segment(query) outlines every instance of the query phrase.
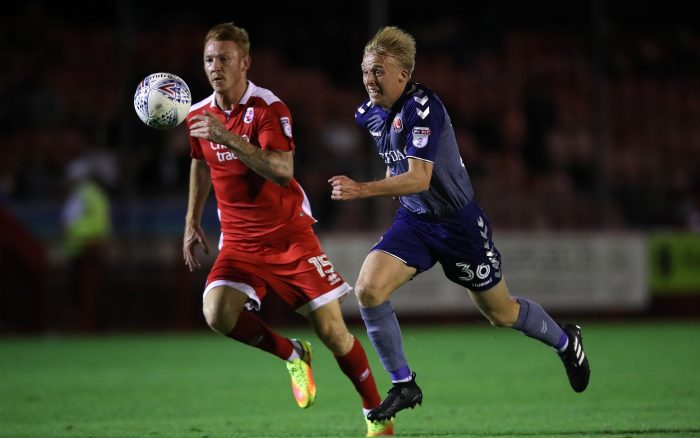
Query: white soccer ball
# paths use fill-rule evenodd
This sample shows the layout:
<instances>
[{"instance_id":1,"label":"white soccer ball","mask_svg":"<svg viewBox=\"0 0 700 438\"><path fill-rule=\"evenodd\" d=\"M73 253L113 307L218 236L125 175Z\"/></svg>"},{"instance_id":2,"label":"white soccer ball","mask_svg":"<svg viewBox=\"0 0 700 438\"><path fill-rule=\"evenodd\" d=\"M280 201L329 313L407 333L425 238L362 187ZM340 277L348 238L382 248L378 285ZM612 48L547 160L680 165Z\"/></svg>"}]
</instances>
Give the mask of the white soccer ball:
<instances>
[{"instance_id":1,"label":"white soccer ball","mask_svg":"<svg viewBox=\"0 0 700 438\"><path fill-rule=\"evenodd\" d=\"M140 82L134 96L134 108L140 119L148 126L159 129L165 129L177 126L186 118L191 104L191 95L188 85L179 77L170 73L161 72L149 75Z\"/></svg>"}]
</instances>

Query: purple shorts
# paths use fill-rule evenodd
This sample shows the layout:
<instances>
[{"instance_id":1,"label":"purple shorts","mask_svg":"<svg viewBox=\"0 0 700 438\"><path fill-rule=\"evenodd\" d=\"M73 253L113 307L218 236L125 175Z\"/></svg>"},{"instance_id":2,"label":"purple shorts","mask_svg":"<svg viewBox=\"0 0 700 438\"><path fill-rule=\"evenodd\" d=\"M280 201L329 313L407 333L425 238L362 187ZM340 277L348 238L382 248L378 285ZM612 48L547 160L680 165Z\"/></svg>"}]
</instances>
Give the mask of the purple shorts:
<instances>
[{"instance_id":1,"label":"purple shorts","mask_svg":"<svg viewBox=\"0 0 700 438\"><path fill-rule=\"evenodd\" d=\"M492 240L492 232L488 218L478 204L473 201L462 209L448 216L440 216L418 215L403 208L399 209L392 225L383 235L379 242L372 248L392 255L401 260L407 265L416 269L418 274L429 269L437 262L441 264L446 276L452 281L474 292L489 290L501 280L501 257Z\"/></svg>"}]
</instances>

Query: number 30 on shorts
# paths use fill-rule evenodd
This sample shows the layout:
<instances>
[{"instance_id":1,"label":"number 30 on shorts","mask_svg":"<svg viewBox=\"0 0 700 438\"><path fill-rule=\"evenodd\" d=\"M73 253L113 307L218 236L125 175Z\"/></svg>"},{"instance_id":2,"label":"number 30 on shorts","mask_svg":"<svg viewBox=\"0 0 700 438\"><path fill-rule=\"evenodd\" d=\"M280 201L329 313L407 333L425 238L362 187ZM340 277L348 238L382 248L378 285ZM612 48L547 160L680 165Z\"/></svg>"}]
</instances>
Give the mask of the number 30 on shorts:
<instances>
[{"instance_id":1,"label":"number 30 on shorts","mask_svg":"<svg viewBox=\"0 0 700 438\"><path fill-rule=\"evenodd\" d=\"M456 266L467 276L460 276L459 279L463 281L470 281L474 279L475 273L470 268L470 264L466 263L456 263ZM482 280L486 278L490 273L490 266L485 264L479 264L476 269L476 277Z\"/></svg>"}]
</instances>

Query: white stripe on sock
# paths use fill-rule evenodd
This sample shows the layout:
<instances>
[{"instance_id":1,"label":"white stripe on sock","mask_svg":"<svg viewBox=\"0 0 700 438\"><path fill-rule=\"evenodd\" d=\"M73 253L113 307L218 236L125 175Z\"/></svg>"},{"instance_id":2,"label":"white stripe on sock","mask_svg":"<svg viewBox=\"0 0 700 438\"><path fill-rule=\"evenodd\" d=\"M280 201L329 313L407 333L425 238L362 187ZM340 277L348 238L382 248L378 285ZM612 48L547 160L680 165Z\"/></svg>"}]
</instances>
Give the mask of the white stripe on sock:
<instances>
[{"instance_id":1,"label":"white stripe on sock","mask_svg":"<svg viewBox=\"0 0 700 438\"><path fill-rule=\"evenodd\" d=\"M304 351L303 350L300 343L294 339L290 339L291 344L292 342L293 350L291 354L287 360L288 362L292 362L296 359L298 359L302 357L300 352Z\"/></svg>"},{"instance_id":2,"label":"white stripe on sock","mask_svg":"<svg viewBox=\"0 0 700 438\"><path fill-rule=\"evenodd\" d=\"M563 353L567 348L569 344L568 336L567 338L564 345L559 349L557 350L559 353Z\"/></svg>"}]
</instances>

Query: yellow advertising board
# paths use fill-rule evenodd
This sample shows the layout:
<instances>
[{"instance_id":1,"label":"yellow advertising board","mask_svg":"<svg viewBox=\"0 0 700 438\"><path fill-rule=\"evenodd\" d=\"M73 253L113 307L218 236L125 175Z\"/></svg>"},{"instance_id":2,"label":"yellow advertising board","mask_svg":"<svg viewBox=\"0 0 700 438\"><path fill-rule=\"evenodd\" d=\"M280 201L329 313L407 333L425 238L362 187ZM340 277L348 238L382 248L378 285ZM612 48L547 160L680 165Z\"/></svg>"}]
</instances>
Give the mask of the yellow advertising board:
<instances>
[{"instance_id":1,"label":"yellow advertising board","mask_svg":"<svg viewBox=\"0 0 700 438\"><path fill-rule=\"evenodd\" d=\"M650 260L650 286L652 293L657 295L678 294L700 294L700 234L694 233L652 233L649 238Z\"/></svg>"}]
</instances>

